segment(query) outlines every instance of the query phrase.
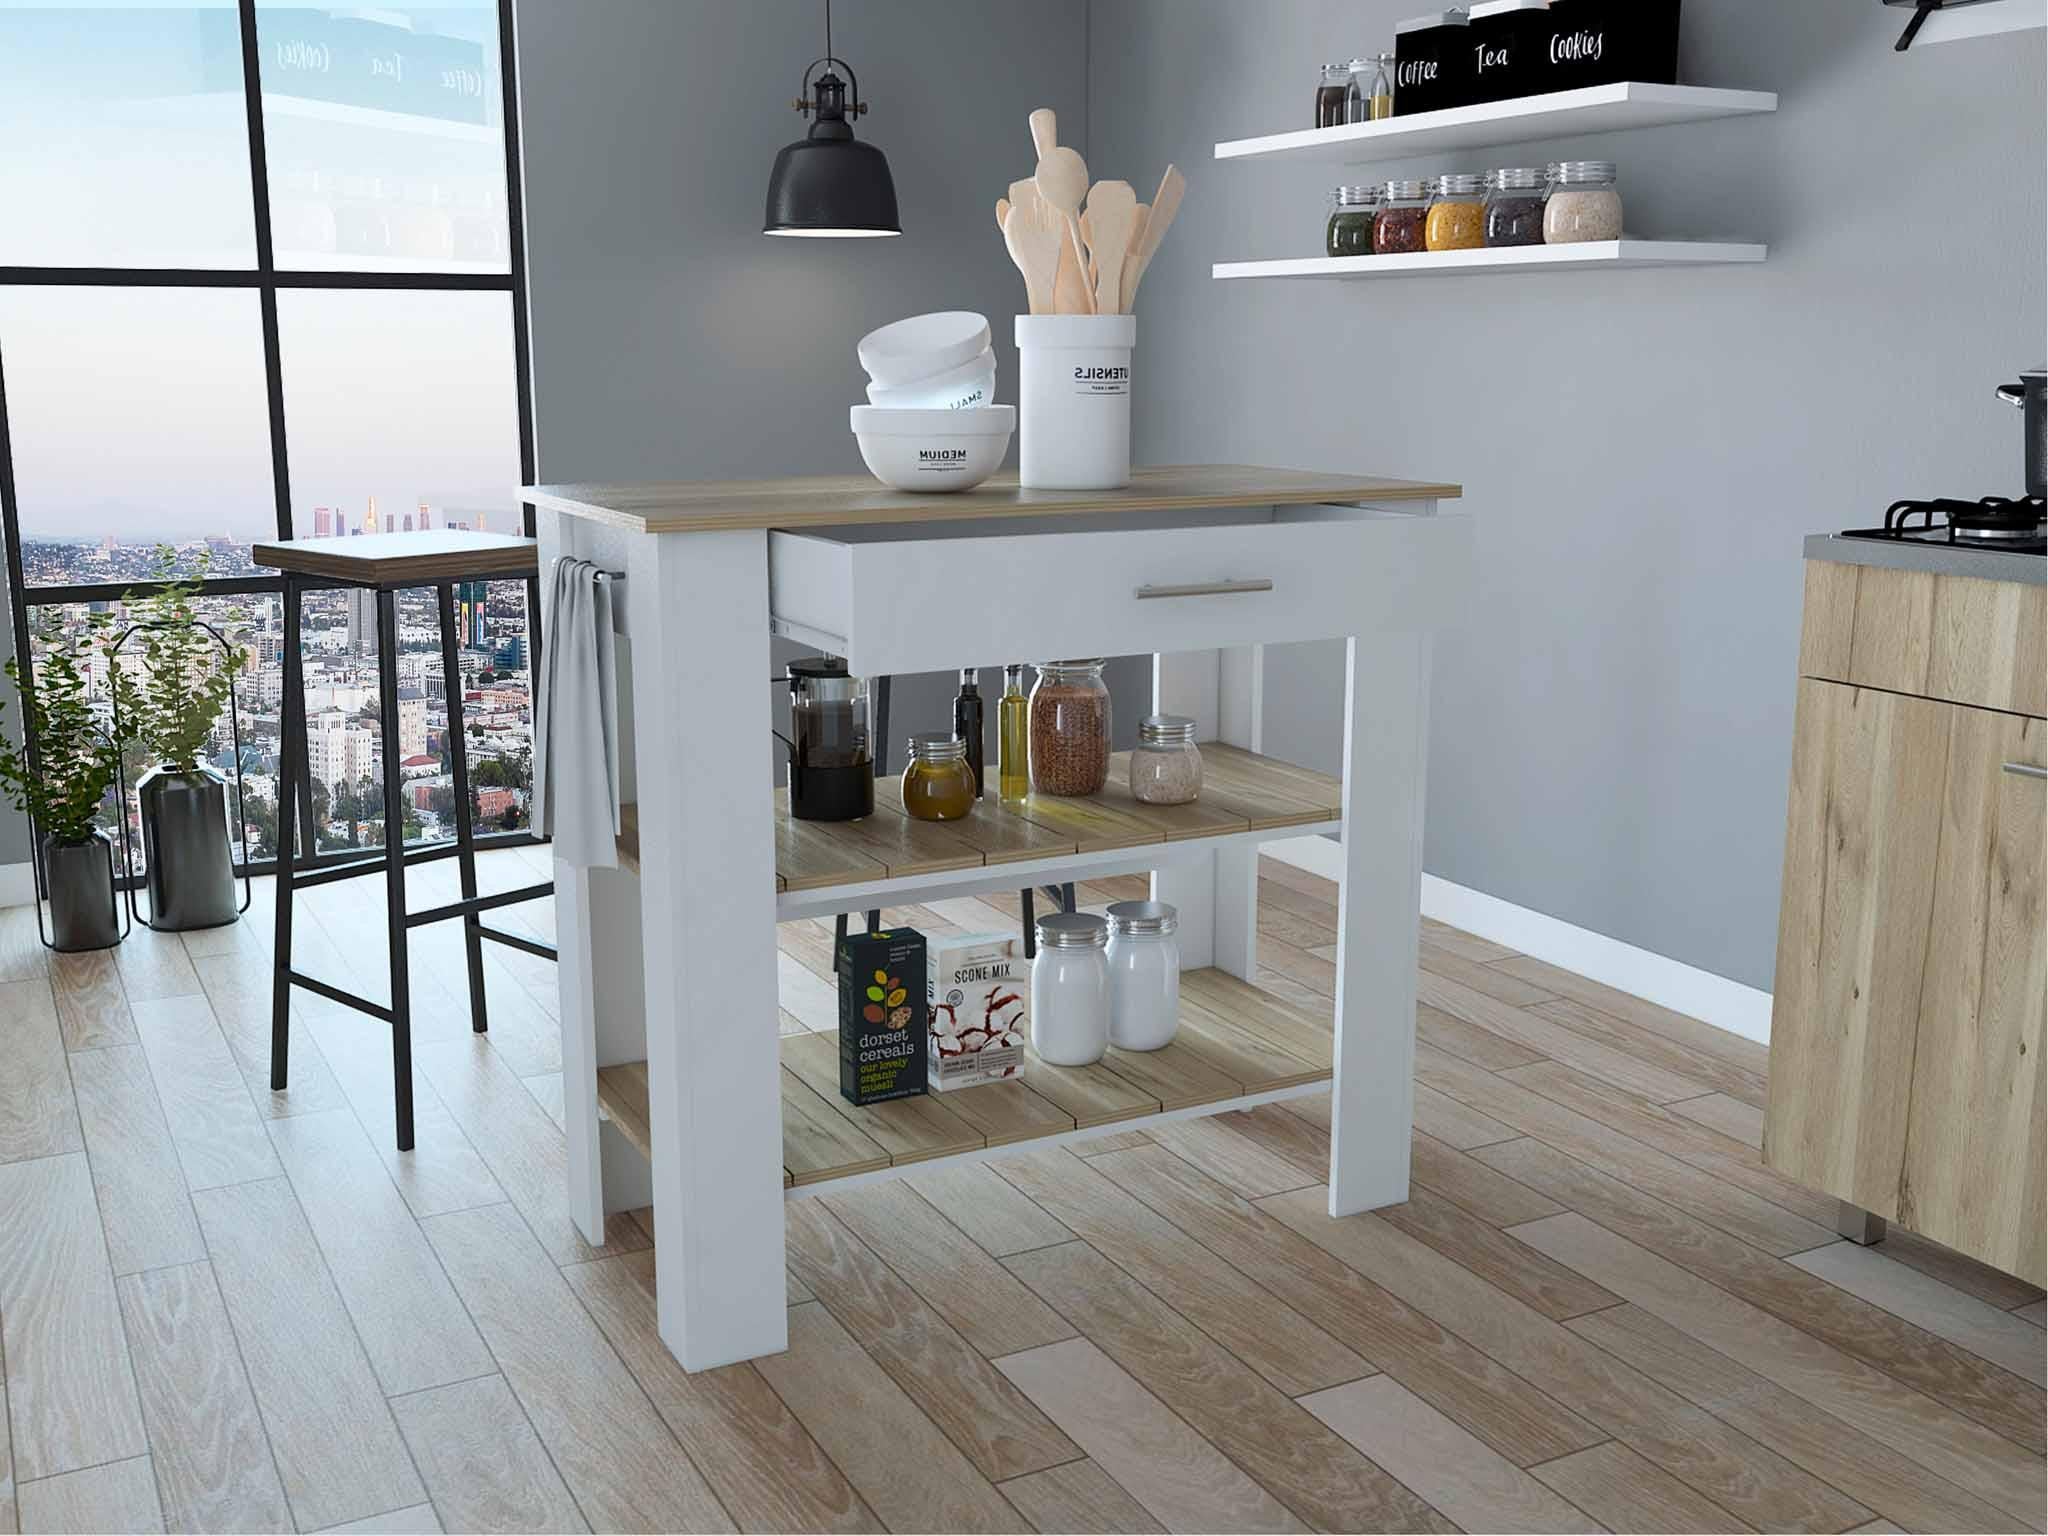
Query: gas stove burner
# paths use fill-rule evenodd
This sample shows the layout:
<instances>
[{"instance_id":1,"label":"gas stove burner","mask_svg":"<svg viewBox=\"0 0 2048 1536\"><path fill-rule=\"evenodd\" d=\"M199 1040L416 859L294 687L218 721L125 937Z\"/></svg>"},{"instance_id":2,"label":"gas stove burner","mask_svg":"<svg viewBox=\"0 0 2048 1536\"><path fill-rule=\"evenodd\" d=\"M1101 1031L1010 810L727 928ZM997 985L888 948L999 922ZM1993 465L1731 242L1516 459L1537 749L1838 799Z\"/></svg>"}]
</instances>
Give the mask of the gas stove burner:
<instances>
[{"instance_id":1,"label":"gas stove burner","mask_svg":"<svg viewBox=\"0 0 2048 1536\"><path fill-rule=\"evenodd\" d=\"M2007 498L1989 497L1976 501L1948 498L1899 500L1886 511L1883 529L1845 530L1845 537L1942 544L2036 555L2048 553L2048 504L2040 497Z\"/></svg>"}]
</instances>

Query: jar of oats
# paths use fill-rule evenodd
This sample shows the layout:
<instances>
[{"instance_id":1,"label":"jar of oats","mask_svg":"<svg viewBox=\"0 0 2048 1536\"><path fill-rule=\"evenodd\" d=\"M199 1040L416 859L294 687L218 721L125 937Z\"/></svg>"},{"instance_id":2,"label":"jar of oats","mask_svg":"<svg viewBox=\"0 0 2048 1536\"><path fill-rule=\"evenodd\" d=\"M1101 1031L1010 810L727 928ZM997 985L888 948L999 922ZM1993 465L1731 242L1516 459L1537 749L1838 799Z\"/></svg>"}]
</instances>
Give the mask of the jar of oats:
<instances>
[{"instance_id":1,"label":"jar of oats","mask_svg":"<svg viewBox=\"0 0 2048 1536\"><path fill-rule=\"evenodd\" d=\"M1620 240L1623 229L1623 205L1616 186L1616 168L1613 162L1582 161L1557 163L1545 209L1545 243L1556 244Z\"/></svg>"},{"instance_id":2,"label":"jar of oats","mask_svg":"<svg viewBox=\"0 0 2048 1536\"><path fill-rule=\"evenodd\" d=\"M1151 715L1140 721L1138 745L1129 758L1129 787L1134 798L1142 803L1168 805L1190 803L1198 798L1202 782L1202 759L1195 739L1196 723L1192 718L1175 715Z\"/></svg>"},{"instance_id":3,"label":"jar of oats","mask_svg":"<svg viewBox=\"0 0 2048 1536\"><path fill-rule=\"evenodd\" d=\"M1106 780L1110 755L1111 699L1104 678L1105 660L1097 658L1042 662L1029 702L1029 773L1033 794L1083 798L1100 792Z\"/></svg>"}]
</instances>

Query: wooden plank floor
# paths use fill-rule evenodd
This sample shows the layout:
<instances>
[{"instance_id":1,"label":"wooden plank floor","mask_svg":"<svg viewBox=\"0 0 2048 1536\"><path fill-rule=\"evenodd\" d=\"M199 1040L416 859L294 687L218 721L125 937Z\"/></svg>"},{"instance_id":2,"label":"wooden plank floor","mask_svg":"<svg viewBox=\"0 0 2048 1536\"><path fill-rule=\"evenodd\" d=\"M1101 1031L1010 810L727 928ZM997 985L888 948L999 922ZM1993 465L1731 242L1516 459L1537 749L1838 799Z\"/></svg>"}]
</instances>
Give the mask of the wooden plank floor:
<instances>
[{"instance_id":1,"label":"wooden plank floor","mask_svg":"<svg viewBox=\"0 0 2048 1536\"><path fill-rule=\"evenodd\" d=\"M471 1036L457 929L413 934L418 1149L393 1151L388 1040L375 1020L298 996L292 1089L272 1095L264 1071L270 890L239 926L181 938L138 931L109 964L47 964L26 908L0 914L0 1531L48 1529L580 1528L867 1530L2038 1530L2044 1527L2043 1293L1906 1235L1862 1251L1833 1238L1830 1203L1776 1178L1758 1159L1765 1050L1475 937L1425 923L1413 1200L1339 1223L1322 1216L1328 1094L1131 1132L1115 1126L1158 1102L1146 1089L1046 1070L1032 1093L1105 1137L833 1191L791 1208L791 1351L773 1360L688 1376L657 1345L648 1213L618 1217L595 1249L567 1221L552 967L512 950L486 950L492 1031ZM874 1165L1013 1129L976 1105L863 1119L813 1084L830 1047L829 921L784 925L785 1099L805 1108L808 1168ZM1262 867L1259 989L1205 977L1188 994L1211 1019L1315 1067L1334 976L1335 888L1271 860ZM308 893L297 940L301 968L377 990L383 925L370 885ZM969 930L1014 921L1014 896L892 910L888 921ZM547 861L521 850L484 860L486 890L530 883ZM453 898L451 864L415 871L415 904ZM549 937L550 908L506 908L505 924ZM1138 894L1131 877L1081 888L1089 906Z\"/></svg>"}]
</instances>

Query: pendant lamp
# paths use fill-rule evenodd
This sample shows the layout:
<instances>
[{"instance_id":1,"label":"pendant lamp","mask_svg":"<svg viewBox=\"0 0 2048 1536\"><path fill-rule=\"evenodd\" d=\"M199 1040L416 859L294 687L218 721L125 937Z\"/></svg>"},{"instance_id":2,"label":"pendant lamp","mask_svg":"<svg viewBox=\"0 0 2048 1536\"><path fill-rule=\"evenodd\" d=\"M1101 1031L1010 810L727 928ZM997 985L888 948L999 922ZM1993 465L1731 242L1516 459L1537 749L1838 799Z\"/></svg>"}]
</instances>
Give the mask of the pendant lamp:
<instances>
[{"instance_id":1,"label":"pendant lamp","mask_svg":"<svg viewBox=\"0 0 2048 1536\"><path fill-rule=\"evenodd\" d=\"M764 234L816 238L854 238L892 236L901 234L894 184L885 155L877 146L856 141L849 119L867 113L852 67L832 54L830 0L826 0L826 54L807 67L794 109L812 119L807 138L785 146L775 160L767 190ZM835 72L834 65L844 68L852 87Z\"/></svg>"}]
</instances>

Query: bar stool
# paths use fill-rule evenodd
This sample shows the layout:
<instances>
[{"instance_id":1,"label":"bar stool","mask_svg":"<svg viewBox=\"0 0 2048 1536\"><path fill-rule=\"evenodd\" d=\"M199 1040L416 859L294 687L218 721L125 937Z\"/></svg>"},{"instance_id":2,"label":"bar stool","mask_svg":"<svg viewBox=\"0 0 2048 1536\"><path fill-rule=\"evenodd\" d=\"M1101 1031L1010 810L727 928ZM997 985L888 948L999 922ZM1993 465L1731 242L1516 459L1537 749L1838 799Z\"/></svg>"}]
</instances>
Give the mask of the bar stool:
<instances>
[{"instance_id":1,"label":"bar stool","mask_svg":"<svg viewBox=\"0 0 2048 1536\"><path fill-rule=\"evenodd\" d=\"M454 597L455 584L488 580L537 581L537 549L532 539L457 530L282 541L254 546L251 559L283 576L284 638L278 796L278 849L273 987L271 1088L287 1087L290 989L295 985L389 1023L392 1035L397 1149L414 1148L407 934L410 929L459 917L463 921L472 1027L479 1034L488 1029L481 942L486 938L553 959L552 947L483 924L481 913L552 894L552 881L483 897L478 892ZM295 868L296 827L301 820L314 844L301 648L302 593L338 587L375 593L386 844L383 853L322 868ZM442 667L448 714L447 751L453 781L456 841L406 851L403 840L396 593L425 586L437 593ZM390 1005L382 1005L292 968L294 891L381 871L385 876ZM413 913L406 907L405 870L452 855L459 863L461 900Z\"/></svg>"}]
</instances>

